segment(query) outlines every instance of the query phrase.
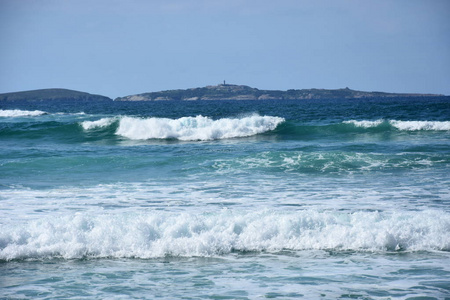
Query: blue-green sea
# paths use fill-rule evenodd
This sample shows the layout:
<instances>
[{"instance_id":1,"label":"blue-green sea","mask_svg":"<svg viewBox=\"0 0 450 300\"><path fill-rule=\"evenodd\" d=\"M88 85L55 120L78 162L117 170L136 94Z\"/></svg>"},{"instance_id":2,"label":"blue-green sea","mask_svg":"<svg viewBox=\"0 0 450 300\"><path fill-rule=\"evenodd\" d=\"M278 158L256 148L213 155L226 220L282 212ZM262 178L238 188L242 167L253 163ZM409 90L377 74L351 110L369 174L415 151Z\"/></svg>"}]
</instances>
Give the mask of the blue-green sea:
<instances>
[{"instance_id":1,"label":"blue-green sea","mask_svg":"<svg viewBox=\"0 0 450 300\"><path fill-rule=\"evenodd\" d=\"M0 101L0 299L266 299L450 299L450 97L265 101L191 101L132 102Z\"/></svg>"}]
</instances>

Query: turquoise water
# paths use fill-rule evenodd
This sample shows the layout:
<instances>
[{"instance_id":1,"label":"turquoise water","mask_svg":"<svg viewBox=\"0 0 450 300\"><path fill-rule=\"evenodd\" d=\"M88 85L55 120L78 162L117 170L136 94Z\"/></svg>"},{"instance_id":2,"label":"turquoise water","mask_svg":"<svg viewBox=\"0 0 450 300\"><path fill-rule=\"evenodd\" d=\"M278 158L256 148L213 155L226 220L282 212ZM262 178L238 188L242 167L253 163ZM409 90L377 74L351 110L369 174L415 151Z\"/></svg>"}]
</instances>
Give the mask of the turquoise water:
<instances>
[{"instance_id":1,"label":"turquoise water","mask_svg":"<svg viewBox=\"0 0 450 300\"><path fill-rule=\"evenodd\" d=\"M450 99L446 97L424 98L353 100L151 102L1 102L0 110L0 296L4 298L75 299L135 298L238 299L278 298L332 299L339 298L374 299L443 299L450 296Z\"/></svg>"}]
</instances>

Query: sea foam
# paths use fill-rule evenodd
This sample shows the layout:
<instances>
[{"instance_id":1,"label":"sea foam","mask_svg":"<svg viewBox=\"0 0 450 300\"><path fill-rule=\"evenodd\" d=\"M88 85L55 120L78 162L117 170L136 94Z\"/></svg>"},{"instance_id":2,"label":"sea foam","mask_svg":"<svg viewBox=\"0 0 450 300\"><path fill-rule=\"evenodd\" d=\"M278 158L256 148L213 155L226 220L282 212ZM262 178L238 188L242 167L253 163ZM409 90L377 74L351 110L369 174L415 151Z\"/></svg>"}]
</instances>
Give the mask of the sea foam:
<instances>
[{"instance_id":1,"label":"sea foam","mask_svg":"<svg viewBox=\"0 0 450 300\"><path fill-rule=\"evenodd\" d=\"M253 115L240 118L224 118L216 120L203 116L189 117L183 117L178 119L158 118L143 118L131 117L109 118L105 118L95 121L85 121L80 124L86 130L90 130L102 127L106 127L118 120L118 127L115 134L134 140L159 139L176 139L184 141L207 140L211 140L251 136L273 130L285 120L279 117Z\"/></svg>"},{"instance_id":2,"label":"sea foam","mask_svg":"<svg viewBox=\"0 0 450 300\"><path fill-rule=\"evenodd\" d=\"M123 117L120 121L116 134L127 138L136 140L149 139L176 139L185 141L202 140L211 140L251 136L273 130L285 120L283 118L267 116L261 116L256 115L252 116L239 118L226 118L215 120L204 116L188 117L183 117L178 119L156 118L151 118L143 119L128 117Z\"/></svg>"},{"instance_id":3,"label":"sea foam","mask_svg":"<svg viewBox=\"0 0 450 300\"><path fill-rule=\"evenodd\" d=\"M0 108L0 117L23 117L34 116L38 116L46 114L46 112L38 110L31 111L25 110L14 109L12 110L1 110Z\"/></svg>"},{"instance_id":4,"label":"sea foam","mask_svg":"<svg viewBox=\"0 0 450 300\"><path fill-rule=\"evenodd\" d=\"M399 130L404 131L417 131L421 130L438 131L445 131L450 130L450 121L410 121L388 120L384 120L381 119L377 120L360 120L362 121L354 120L343 121L344 124L352 124L357 127L368 128L378 127L383 124L388 124L393 127Z\"/></svg>"},{"instance_id":5,"label":"sea foam","mask_svg":"<svg viewBox=\"0 0 450 300\"><path fill-rule=\"evenodd\" d=\"M427 130L444 131L450 130L450 121L400 121L392 120L388 122L396 128L400 130L409 131Z\"/></svg>"},{"instance_id":6,"label":"sea foam","mask_svg":"<svg viewBox=\"0 0 450 300\"><path fill-rule=\"evenodd\" d=\"M84 130L91 130L93 129L106 127L112 124L116 119L117 118L102 118L102 119L94 121L85 121L81 122L81 126L82 126Z\"/></svg>"},{"instance_id":7,"label":"sea foam","mask_svg":"<svg viewBox=\"0 0 450 300\"><path fill-rule=\"evenodd\" d=\"M252 212L233 212L225 209L214 213L194 214L157 211L137 214L106 214L100 215L78 214L31 221L20 226L3 224L0 228L0 260L25 259L36 259L62 257L67 259L89 257L95 258L108 257L131 257L146 258L170 256L213 256L226 254L236 251L260 251L275 252L284 250L295 251L305 250L368 251L450 251L450 214L441 211L403 212L343 212L310 210L291 212L279 212L268 210Z\"/></svg>"},{"instance_id":8,"label":"sea foam","mask_svg":"<svg viewBox=\"0 0 450 300\"><path fill-rule=\"evenodd\" d=\"M345 121L342 123L347 124L352 124L357 127L368 128L374 127L378 126L383 123L383 120L377 120L373 121L367 120L363 120L359 121L355 120L348 120L350 121Z\"/></svg>"}]
</instances>

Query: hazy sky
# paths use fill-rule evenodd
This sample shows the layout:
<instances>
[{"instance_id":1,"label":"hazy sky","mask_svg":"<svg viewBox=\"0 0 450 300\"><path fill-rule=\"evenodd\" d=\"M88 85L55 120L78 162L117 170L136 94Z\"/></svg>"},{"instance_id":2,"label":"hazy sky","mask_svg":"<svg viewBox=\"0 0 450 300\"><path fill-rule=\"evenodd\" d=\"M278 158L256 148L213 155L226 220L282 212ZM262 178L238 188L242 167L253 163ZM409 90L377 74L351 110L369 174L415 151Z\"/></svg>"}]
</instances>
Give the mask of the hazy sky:
<instances>
[{"instance_id":1,"label":"hazy sky","mask_svg":"<svg viewBox=\"0 0 450 300\"><path fill-rule=\"evenodd\" d=\"M153 91L214 85L225 80L229 83L247 85L261 89L348 88L367 91L436 93L450 95L450 0L332 0L328 1L280 0L78 0L0 0L0 93L54 87L66 88L115 97Z\"/></svg>"}]
</instances>

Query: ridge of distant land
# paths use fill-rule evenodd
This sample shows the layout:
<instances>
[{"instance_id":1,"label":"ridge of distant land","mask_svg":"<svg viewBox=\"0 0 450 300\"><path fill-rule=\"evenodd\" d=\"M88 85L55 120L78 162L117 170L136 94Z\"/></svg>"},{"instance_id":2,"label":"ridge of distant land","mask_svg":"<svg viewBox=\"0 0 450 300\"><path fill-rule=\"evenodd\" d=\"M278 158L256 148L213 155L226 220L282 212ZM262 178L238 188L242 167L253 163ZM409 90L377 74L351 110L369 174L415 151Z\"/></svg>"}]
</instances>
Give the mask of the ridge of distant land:
<instances>
[{"instance_id":1,"label":"ridge of distant land","mask_svg":"<svg viewBox=\"0 0 450 300\"><path fill-rule=\"evenodd\" d=\"M393 93L379 92L368 92L353 90L348 88L336 89L290 89L286 91L276 90L262 90L244 85L225 84L195 88L170 90L137 94L117 98L113 101L184 101L207 100L291 100L312 99L367 98L410 97L440 97L445 96L438 94ZM43 89L0 94L0 101L15 101L26 100L33 101L56 100L89 101L112 101L112 99L105 96L86 93L67 89L54 88L52 89Z\"/></svg>"},{"instance_id":2,"label":"ridge of distant land","mask_svg":"<svg viewBox=\"0 0 450 300\"><path fill-rule=\"evenodd\" d=\"M32 101L55 100L63 100L86 101L90 101L107 100L112 101L112 99L105 96L91 94L84 92L77 91L57 88L51 89L44 89L25 91L19 92L15 92L0 94L0 101L6 101L4 100L13 101L28 100Z\"/></svg>"},{"instance_id":3,"label":"ridge of distant land","mask_svg":"<svg viewBox=\"0 0 450 300\"><path fill-rule=\"evenodd\" d=\"M348 88L338 89L291 89L286 91L274 90L261 90L243 85L224 84L202 87L203 88L180 89L146 93L131 95L114 99L114 101L146 101L177 100L269 100L300 99L319 99L342 98L363 98L386 97L435 97L444 95L430 94L396 93L374 92L367 92L352 90Z\"/></svg>"}]
</instances>

